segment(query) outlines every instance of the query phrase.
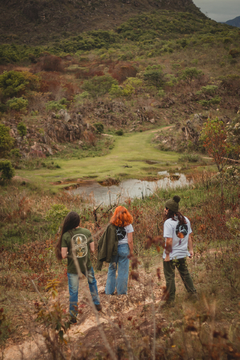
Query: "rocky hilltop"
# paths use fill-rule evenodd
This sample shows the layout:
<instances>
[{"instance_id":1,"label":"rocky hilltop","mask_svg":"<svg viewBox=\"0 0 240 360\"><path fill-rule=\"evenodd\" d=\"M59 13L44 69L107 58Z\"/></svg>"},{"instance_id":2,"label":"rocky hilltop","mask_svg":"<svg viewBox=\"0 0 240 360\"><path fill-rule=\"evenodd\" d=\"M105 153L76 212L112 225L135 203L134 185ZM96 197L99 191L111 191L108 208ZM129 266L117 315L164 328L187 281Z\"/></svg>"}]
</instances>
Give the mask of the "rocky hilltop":
<instances>
[{"instance_id":1,"label":"rocky hilltop","mask_svg":"<svg viewBox=\"0 0 240 360\"><path fill-rule=\"evenodd\" d=\"M102 29L103 30L113 29L124 21L138 14L164 9L194 13L204 17L204 16L194 4L192 0L33 0L1 0L0 5L0 43L22 43L38 45L47 43L50 41L55 41L60 38L78 34L85 31Z\"/></svg>"}]
</instances>

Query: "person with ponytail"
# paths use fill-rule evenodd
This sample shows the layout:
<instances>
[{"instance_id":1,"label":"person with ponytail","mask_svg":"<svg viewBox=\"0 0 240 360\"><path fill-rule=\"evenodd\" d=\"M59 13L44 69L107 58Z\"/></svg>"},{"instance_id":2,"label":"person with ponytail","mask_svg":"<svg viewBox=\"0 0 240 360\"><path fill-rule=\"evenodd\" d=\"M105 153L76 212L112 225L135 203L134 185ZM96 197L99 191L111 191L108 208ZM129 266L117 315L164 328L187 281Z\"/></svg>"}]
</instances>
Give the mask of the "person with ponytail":
<instances>
[{"instance_id":1,"label":"person with ponytail","mask_svg":"<svg viewBox=\"0 0 240 360\"><path fill-rule=\"evenodd\" d=\"M90 231L80 227L80 216L75 212L69 212L65 218L60 236L56 246L56 256L58 260L68 258L67 270L69 293L69 299L70 303L69 307L70 317L70 323L75 324L77 321L77 316L78 312L77 308L78 298L79 278L78 271L80 270L86 277L88 281L89 287L93 302L98 311L102 309L99 298L97 284L90 258L90 251L94 253L94 243ZM75 264L74 257L75 255L79 268Z\"/></svg>"},{"instance_id":2,"label":"person with ponytail","mask_svg":"<svg viewBox=\"0 0 240 360\"><path fill-rule=\"evenodd\" d=\"M133 219L131 215L127 209L122 206L118 206L115 210L113 215L110 221L110 226L114 226L117 237L117 254L112 256L109 266L107 280L105 289L105 293L109 295L113 295L116 286L118 296L120 294L127 294L128 281L129 267L129 257L133 256L133 234L134 230L132 225ZM118 267L118 276L116 280L116 271ZM108 242L111 239L107 239Z\"/></svg>"},{"instance_id":3,"label":"person with ponytail","mask_svg":"<svg viewBox=\"0 0 240 360\"><path fill-rule=\"evenodd\" d=\"M173 305L176 290L175 285L175 268L176 266L187 291L193 298L197 298L196 290L194 287L193 282L188 270L186 259L187 257L192 258L194 253L193 250L192 237L191 235L192 231L189 219L179 212L179 208L180 196L175 196L171 199L167 200L164 211L165 215L164 230L163 235L165 238L165 248L163 254L163 265L167 291L166 304L170 304Z\"/></svg>"}]
</instances>

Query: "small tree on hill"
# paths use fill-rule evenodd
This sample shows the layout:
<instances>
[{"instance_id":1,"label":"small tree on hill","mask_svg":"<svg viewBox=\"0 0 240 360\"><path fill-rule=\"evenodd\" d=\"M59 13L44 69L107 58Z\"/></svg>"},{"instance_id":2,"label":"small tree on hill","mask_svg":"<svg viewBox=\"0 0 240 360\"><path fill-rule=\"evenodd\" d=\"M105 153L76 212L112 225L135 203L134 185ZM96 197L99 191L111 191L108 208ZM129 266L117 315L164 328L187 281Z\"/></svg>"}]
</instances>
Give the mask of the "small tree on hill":
<instances>
[{"instance_id":1,"label":"small tree on hill","mask_svg":"<svg viewBox=\"0 0 240 360\"><path fill-rule=\"evenodd\" d=\"M201 134L201 139L205 148L207 152L214 160L219 172L221 173L228 159L228 157L231 151L231 145L227 141L227 137L226 126L222 120L220 120L216 117L215 119L208 119L204 125Z\"/></svg>"},{"instance_id":2,"label":"small tree on hill","mask_svg":"<svg viewBox=\"0 0 240 360\"><path fill-rule=\"evenodd\" d=\"M224 122L216 117L215 119L208 119L204 126L203 126L200 139L203 141L203 145L207 152L213 159L217 167L220 174L221 182L221 196L223 202L223 176L222 178L224 168L228 160L229 155L231 152L231 145L227 141L227 135L226 126Z\"/></svg>"}]
</instances>

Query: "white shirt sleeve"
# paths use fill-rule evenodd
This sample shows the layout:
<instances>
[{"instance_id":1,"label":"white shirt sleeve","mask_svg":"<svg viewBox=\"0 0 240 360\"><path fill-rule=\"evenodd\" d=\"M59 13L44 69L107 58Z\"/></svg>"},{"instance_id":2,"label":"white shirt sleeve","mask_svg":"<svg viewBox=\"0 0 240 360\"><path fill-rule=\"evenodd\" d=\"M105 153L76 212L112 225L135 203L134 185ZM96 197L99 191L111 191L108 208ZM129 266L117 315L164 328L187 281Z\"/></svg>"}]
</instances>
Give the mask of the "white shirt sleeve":
<instances>
[{"instance_id":1,"label":"white shirt sleeve","mask_svg":"<svg viewBox=\"0 0 240 360\"><path fill-rule=\"evenodd\" d=\"M168 238L173 238L173 232L174 230L170 223L171 222L166 220L164 223L164 230L163 237Z\"/></svg>"},{"instance_id":2,"label":"white shirt sleeve","mask_svg":"<svg viewBox=\"0 0 240 360\"><path fill-rule=\"evenodd\" d=\"M126 233L130 233L134 232L134 230L132 224L128 225L125 227Z\"/></svg>"}]
</instances>

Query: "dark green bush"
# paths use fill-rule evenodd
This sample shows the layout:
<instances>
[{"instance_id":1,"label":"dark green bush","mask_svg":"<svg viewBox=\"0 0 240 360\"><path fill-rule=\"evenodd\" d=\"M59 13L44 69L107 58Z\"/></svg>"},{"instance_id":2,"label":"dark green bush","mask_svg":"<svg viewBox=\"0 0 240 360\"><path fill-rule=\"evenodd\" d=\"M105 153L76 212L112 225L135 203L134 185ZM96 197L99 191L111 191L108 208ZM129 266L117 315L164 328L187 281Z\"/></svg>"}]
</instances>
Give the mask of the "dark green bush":
<instances>
[{"instance_id":1,"label":"dark green bush","mask_svg":"<svg viewBox=\"0 0 240 360\"><path fill-rule=\"evenodd\" d=\"M158 66L154 66L156 65L152 66L147 67L147 68L144 74L144 80L150 85L158 87L156 88L161 88L164 84L166 81L164 77L164 75L161 68Z\"/></svg>"},{"instance_id":2,"label":"dark green bush","mask_svg":"<svg viewBox=\"0 0 240 360\"><path fill-rule=\"evenodd\" d=\"M102 134L104 131L104 125L100 122L96 123L94 123L94 126L99 134Z\"/></svg>"},{"instance_id":3,"label":"dark green bush","mask_svg":"<svg viewBox=\"0 0 240 360\"><path fill-rule=\"evenodd\" d=\"M11 180L15 173L14 169L10 160L3 160L1 161L0 162L0 173L1 171L0 179L4 181L7 180Z\"/></svg>"},{"instance_id":4,"label":"dark green bush","mask_svg":"<svg viewBox=\"0 0 240 360\"><path fill-rule=\"evenodd\" d=\"M115 133L117 134L115 135L122 136L124 133L122 129L121 129L119 131L118 129Z\"/></svg>"}]
</instances>

